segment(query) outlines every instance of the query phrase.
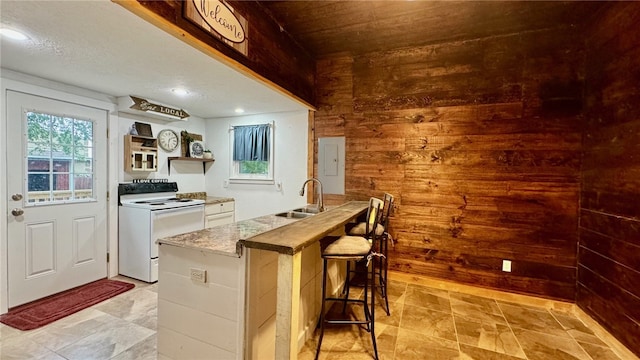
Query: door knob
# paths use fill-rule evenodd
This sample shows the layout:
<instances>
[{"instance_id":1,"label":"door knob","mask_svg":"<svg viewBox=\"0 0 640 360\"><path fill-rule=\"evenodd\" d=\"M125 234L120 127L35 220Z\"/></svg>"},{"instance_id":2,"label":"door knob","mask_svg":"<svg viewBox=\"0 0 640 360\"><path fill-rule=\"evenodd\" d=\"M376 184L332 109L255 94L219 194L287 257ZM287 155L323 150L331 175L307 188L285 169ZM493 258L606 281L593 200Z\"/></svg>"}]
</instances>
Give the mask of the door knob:
<instances>
[{"instance_id":1,"label":"door knob","mask_svg":"<svg viewBox=\"0 0 640 360\"><path fill-rule=\"evenodd\" d=\"M12 195L12 200L17 201L22 200L23 197L22 194L17 193Z\"/></svg>"},{"instance_id":2,"label":"door knob","mask_svg":"<svg viewBox=\"0 0 640 360\"><path fill-rule=\"evenodd\" d=\"M12 213L12 215L16 216L20 216L24 214L24 210L19 208L14 208L11 213Z\"/></svg>"}]
</instances>

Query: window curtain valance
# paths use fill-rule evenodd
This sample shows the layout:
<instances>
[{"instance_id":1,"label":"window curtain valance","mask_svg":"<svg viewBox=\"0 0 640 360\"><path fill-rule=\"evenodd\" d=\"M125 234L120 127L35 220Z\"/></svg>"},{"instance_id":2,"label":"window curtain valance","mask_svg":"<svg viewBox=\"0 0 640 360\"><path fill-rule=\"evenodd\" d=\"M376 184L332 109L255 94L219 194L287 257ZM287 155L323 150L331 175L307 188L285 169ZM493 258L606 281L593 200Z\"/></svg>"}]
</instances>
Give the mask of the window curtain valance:
<instances>
[{"instance_id":1,"label":"window curtain valance","mask_svg":"<svg viewBox=\"0 0 640 360\"><path fill-rule=\"evenodd\" d=\"M270 124L262 124L260 125L237 126L233 127L234 135L233 161L269 161L270 141Z\"/></svg>"}]
</instances>

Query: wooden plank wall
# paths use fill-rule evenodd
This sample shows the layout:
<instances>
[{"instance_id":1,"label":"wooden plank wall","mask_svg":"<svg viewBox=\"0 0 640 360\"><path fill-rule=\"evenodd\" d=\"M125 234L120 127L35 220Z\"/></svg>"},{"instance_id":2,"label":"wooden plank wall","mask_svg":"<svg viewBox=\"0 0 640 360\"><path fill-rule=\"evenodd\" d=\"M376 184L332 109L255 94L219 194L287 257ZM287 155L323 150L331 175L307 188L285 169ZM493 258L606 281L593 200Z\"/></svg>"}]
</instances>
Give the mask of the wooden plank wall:
<instances>
[{"instance_id":1,"label":"wooden plank wall","mask_svg":"<svg viewBox=\"0 0 640 360\"><path fill-rule=\"evenodd\" d=\"M590 29L587 62L587 87L586 104L588 125L585 130L580 219L580 235L577 304L631 350L640 357L640 248L640 63L640 33L637 28L640 21L640 7L634 2L613 4Z\"/></svg>"},{"instance_id":2,"label":"wooden plank wall","mask_svg":"<svg viewBox=\"0 0 640 360\"><path fill-rule=\"evenodd\" d=\"M280 30L280 26L273 21L256 3L244 1L229 1L230 5L240 14L245 17L250 26L246 31L248 45L248 57L243 55L190 21L182 17L182 1L178 0L153 1L145 0L137 0L141 5L150 11L216 50L228 58L235 61L308 103L312 105L315 101L314 85L314 62L311 56L291 39L287 33Z\"/></svg>"},{"instance_id":3,"label":"wooden plank wall","mask_svg":"<svg viewBox=\"0 0 640 360\"><path fill-rule=\"evenodd\" d=\"M390 254L391 269L508 291L573 301L575 297L579 183L585 47L578 33L570 29L547 29L537 31L367 54L355 57L345 56L322 59L317 62L316 78L318 111L315 116L315 137L346 136L346 195L326 195L327 203L380 196L385 192L395 194L397 206L389 227L396 243ZM501 272L502 259L511 259L513 272Z\"/></svg>"}]
</instances>

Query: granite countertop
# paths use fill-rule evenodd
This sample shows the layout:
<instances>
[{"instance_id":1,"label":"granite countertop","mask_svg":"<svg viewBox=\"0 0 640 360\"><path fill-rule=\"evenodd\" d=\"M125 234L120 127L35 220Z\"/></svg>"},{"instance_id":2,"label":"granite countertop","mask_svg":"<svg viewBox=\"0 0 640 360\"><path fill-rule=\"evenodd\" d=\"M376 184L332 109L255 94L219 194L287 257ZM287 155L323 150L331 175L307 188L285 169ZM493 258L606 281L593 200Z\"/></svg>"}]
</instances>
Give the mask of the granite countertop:
<instances>
[{"instance_id":1,"label":"granite countertop","mask_svg":"<svg viewBox=\"0 0 640 360\"><path fill-rule=\"evenodd\" d=\"M208 196L206 192L194 192L190 193L180 193L176 194L176 198L181 198L198 199L205 200L205 205L212 204L216 204L225 202L234 201L234 198L228 197Z\"/></svg>"},{"instance_id":2,"label":"granite countertop","mask_svg":"<svg viewBox=\"0 0 640 360\"><path fill-rule=\"evenodd\" d=\"M234 198L224 197L211 196L207 196L203 199L205 200L205 205L217 204L220 203L234 201Z\"/></svg>"},{"instance_id":3,"label":"granite countertop","mask_svg":"<svg viewBox=\"0 0 640 360\"><path fill-rule=\"evenodd\" d=\"M203 199L202 200L206 199L207 195L206 192L192 192L190 193L177 193L176 196L178 198L199 199Z\"/></svg>"},{"instance_id":4,"label":"granite countertop","mask_svg":"<svg viewBox=\"0 0 640 360\"><path fill-rule=\"evenodd\" d=\"M160 239L156 242L162 245L171 245L238 257L242 256L242 247L257 248L287 254L292 254L296 253L345 224L366 210L369 202L363 201L352 201L307 218L297 219L268 215L224 225Z\"/></svg>"},{"instance_id":5,"label":"granite countertop","mask_svg":"<svg viewBox=\"0 0 640 360\"><path fill-rule=\"evenodd\" d=\"M298 220L270 215L264 216L214 227L169 237L158 239L158 244L175 246L195 249L224 255L240 257L242 254L242 247L237 240L249 238L257 234L290 224Z\"/></svg>"}]
</instances>

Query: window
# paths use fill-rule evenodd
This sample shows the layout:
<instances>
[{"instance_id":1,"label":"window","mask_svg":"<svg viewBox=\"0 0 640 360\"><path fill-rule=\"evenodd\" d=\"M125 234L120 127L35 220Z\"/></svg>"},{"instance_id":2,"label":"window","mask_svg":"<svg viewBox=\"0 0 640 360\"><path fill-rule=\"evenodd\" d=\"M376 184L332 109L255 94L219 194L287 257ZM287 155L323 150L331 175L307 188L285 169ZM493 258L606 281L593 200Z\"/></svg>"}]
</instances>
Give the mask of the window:
<instances>
[{"instance_id":1,"label":"window","mask_svg":"<svg viewBox=\"0 0 640 360\"><path fill-rule=\"evenodd\" d=\"M29 111L27 117L27 203L32 205L77 201L94 200L93 179L93 160L94 156L93 135L93 123L90 121Z\"/></svg>"},{"instance_id":2,"label":"window","mask_svg":"<svg viewBox=\"0 0 640 360\"><path fill-rule=\"evenodd\" d=\"M273 183L273 124L261 124L257 125L233 126L230 131L231 157L230 181L234 182L259 183Z\"/></svg>"}]
</instances>

